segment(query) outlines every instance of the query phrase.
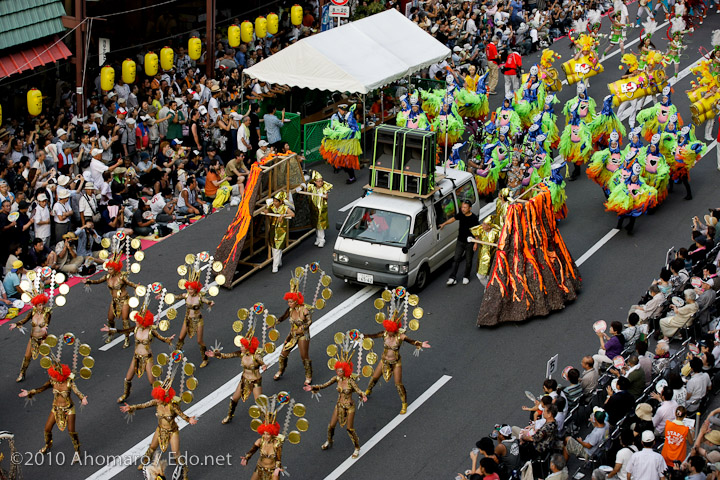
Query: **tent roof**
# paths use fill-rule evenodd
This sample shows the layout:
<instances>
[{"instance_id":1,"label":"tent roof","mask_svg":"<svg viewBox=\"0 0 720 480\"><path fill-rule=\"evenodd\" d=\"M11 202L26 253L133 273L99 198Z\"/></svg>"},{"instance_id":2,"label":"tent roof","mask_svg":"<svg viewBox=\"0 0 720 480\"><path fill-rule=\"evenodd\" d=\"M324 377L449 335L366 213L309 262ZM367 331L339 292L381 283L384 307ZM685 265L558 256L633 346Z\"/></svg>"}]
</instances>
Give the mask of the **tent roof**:
<instances>
[{"instance_id":1,"label":"tent roof","mask_svg":"<svg viewBox=\"0 0 720 480\"><path fill-rule=\"evenodd\" d=\"M396 10L392 9L303 39L245 70L245 74L265 82L295 87L364 94L429 66L447 57L450 53L449 49Z\"/></svg>"}]
</instances>

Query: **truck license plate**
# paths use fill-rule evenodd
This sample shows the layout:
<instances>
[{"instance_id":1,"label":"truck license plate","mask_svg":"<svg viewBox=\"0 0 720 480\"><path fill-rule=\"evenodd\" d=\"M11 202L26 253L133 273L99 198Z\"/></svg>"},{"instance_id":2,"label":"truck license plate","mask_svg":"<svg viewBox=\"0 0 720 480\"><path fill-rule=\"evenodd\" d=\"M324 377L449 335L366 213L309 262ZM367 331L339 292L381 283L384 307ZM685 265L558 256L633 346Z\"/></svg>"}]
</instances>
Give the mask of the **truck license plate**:
<instances>
[{"instance_id":1,"label":"truck license plate","mask_svg":"<svg viewBox=\"0 0 720 480\"><path fill-rule=\"evenodd\" d=\"M357 273L357 281L363 283L372 284L374 279L373 275L360 273Z\"/></svg>"}]
</instances>

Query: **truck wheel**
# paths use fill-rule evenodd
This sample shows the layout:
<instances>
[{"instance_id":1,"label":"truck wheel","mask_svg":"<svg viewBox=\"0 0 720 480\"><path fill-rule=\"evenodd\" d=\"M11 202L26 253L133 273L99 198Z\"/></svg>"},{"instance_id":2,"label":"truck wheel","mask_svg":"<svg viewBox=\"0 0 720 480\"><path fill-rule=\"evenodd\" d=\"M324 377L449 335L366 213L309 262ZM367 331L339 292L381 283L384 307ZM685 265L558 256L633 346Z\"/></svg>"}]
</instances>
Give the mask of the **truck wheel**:
<instances>
[{"instance_id":1,"label":"truck wheel","mask_svg":"<svg viewBox=\"0 0 720 480\"><path fill-rule=\"evenodd\" d=\"M415 288L419 291L423 290L427 285L429 281L430 275L430 271L428 265L424 264L420 268L417 274Z\"/></svg>"}]
</instances>

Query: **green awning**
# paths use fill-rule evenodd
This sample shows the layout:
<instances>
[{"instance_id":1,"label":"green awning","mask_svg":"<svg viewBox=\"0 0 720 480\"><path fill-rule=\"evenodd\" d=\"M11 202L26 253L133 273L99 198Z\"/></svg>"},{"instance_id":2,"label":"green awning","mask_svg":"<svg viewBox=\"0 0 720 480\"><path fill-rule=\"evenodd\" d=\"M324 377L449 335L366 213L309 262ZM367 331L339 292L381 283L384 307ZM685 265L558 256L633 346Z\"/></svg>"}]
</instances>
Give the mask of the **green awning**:
<instances>
[{"instance_id":1,"label":"green awning","mask_svg":"<svg viewBox=\"0 0 720 480\"><path fill-rule=\"evenodd\" d=\"M0 4L0 50L34 41L38 39L63 32L62 16L66 15L65 9L62 2L57 0L2 0Z\"/></svg>"}]
</instances>

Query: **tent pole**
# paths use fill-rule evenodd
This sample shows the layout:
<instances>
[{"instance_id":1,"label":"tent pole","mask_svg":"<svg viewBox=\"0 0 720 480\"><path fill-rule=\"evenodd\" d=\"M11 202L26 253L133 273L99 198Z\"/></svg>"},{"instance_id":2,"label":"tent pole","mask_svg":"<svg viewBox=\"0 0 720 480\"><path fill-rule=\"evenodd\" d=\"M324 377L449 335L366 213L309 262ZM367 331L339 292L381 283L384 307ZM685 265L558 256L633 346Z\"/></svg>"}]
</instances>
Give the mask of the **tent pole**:
<instances>
[{"instance_id":1,"label":"tent pole","mask_svg":"<svg viewBox=\"0 0 720 480\"><path fill-rule=\"evenodd\" d=\"M244 110L244 94L241 94L240 111L241 112L245 111ZM244 68L243 71L241 74L241 92L243 91L244 87Z\"/></svg>"},{"instance_id":2,"label":"tent pole","mask_svg":"<svg viewBox=\"0 0 720 480\"><path fill-rule=\"evenodd\" d=\"M367 112L365 107L366 105L366 94L362 94L363 116L363 127L361 127L361 133L363 128L367 125ZM366 143L367 131L366 134L362 135L363 137L363 154L366 155L367 149Z\"/></svg>"},{"instance_id":3,"label":"tent pole","mask_svg":"<svg viewBox=\"0 0 720 480\"><path fill-rule=\"evenodd\" d=\"M384 113L385 115L384 106L384 96L383 91L381 86L380 91L381 113L381 124L384 123L384 118L385 120Z\"/></svg>"}]
</instances>

